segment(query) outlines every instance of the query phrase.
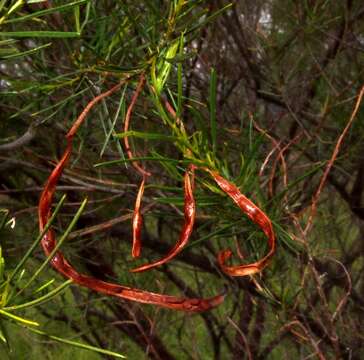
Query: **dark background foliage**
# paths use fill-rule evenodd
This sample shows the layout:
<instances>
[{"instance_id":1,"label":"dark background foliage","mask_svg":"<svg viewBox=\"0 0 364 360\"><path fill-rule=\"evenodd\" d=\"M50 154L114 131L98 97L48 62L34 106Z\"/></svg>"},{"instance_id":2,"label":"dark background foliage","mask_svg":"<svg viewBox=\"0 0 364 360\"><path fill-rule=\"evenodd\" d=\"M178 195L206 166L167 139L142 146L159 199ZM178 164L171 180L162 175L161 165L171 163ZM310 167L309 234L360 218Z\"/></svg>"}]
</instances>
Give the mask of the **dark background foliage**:
<instances>
[{"instance_id":1,"label":"dark background foliage","mask_svg":"<svg viewBox=\"0 0 364 360\"><path fill-rule=\"evenodd\" d=\"M319 197L316 212L309 212L322 176L351 115L364 79L364 6L362 0L313 0L159 1L84 1L0 1L0 205L6 218L0 232L1 247L5 270L1 272L1 309L7 313L0 313L1 358L19 359L111 357L58 343L54 336L122 354L129 358L174 359L360 359L364 357L363 338L364 205L362 197L364 177L363 140L364 111L360 108L345 138ZM64 192L68 196L53 225L59 237L63 234L84 197L88 195L88 205L61 249L78 269L102 279L159 292L191 296L212 296L227 287L226 302L210 312L192 315L111 298L71 285L39 306L15 307L48 294L64 281L48 265L29 286L25 286L45 258L39 245L14 277L10 276L38 235L37 204L43 185L65 148L65 133L89 101L127 75L132 77L122 89L95 107L77 134L72 159L59 183L56 202ZM197 219L190 245L168 265L140 274L129 274L129 268L163 256L178 238L183 218L182 180L186 154L181 142L188 141L193 151L193 158L217 169L266 212L274 223L278 244L277 254L262 274L241 278L229 278L216 265L216 252L230 246L234 251L234 264L258 260L267 250L264 236L203 173L198 172L196 185ZM147 185L142 207L146 207L142 259L137 262L130 257L132 211L140 178L128 161L120 137L126 112L141 72L145 73L148 81L134 109L131 128L143 134L129 139L137 156L149 158L143 163L153 174ZM188 138L172 129L157 98L172 102L185 127ZM163 70L167 76L159 97L153 93L153 70L161 82ZM38 322L43 335L34 333L24 319ZM167 142L165 135L178 138Z\"/></svg>"}]
</instances>

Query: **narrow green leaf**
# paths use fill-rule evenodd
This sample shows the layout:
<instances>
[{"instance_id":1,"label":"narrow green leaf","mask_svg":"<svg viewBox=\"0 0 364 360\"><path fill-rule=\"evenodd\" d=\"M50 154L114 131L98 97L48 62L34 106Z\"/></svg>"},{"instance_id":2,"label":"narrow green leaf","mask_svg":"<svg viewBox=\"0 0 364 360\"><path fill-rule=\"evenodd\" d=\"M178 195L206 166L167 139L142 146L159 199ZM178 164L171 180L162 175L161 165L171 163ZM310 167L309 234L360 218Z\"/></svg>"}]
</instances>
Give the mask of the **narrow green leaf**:
<instances>
[{"instance_id":1,"label":"narrow green leaf","mask_svg":"<svg viewBox=\"0 0 364 360\"><path fill-rule=\"evenodd\" d=\"M17 322L27 325L35 326L39 326L39 323L23 318L7 312L2 309L0 309L0 314L11 319L16 321Z\"/></svg>"},{"instance_id":2,"label":"narrow green leaf","mask_svg":"<svg viewBox=\"0 0 364 360\"><path fill-rule=\"evenodd\" d=\"M298 242L293 240L291 236L288 232L283 229L283 227L276 222L272 220L272 223L277 231L276 232L279 239L286 247L296 255L304 251L304 246Z\"/></svg>"},{"instance_id":3,"label":"narrow green leaf","mask_svg":"<svg viewBox=\"0 0 364 360\"><path fill-rule=\"evenodd\" d=\"M14 44L18 42L20 40L12 39L7 39L3 40L0 40L0 46L6 46Z\"/></svg>"},{"instance_id":4,"label":"narrow green leaf","mask_svg":"<svg viewBox=\"0 0 364 360\"><path fill-rule=\"evenodd\" d=\"M44 336L48 338L56 341L62 343L80 348L96 352L102 354L112 356L123 359L126 358L125 356L108 350L106 350L89 345L70 340L51 335L45 332L32 328L27 327L28 330L39 335Z\"/></svg>"},{"instance_id":5,"label":"narrow green leaf","mask_svg":"<svg viewBox=\"0 0 364 360\"><path fill-rule=\"evenodd\" d=\"M206 125L206 122L201 113L192 106L191 105L187 105L188 108L192 118L198 130L199 131L200 131L202 135L201 140L201 146L204 151L207 147L208 147L210 135L208 129Z\"/></svg>"},{"instance_id":6,"label":"narrow green leaf","mask_svg":"<svg viewBox=\"0 0 364 360\"><path fill-rule=\"evenodd\" d=\"M156 67L156 77L152 78L153 82L153 84L158 95L159 94L161 93L168 78L170 73L171 67L172 66L171 62L166 60L167 59L172 60L176 55L177 50L179 45L179 41L175 41L166 49L164 58L160 58Z\"/></svg>"},{"instance_id":7,"label":"narrow green leaf","mask_svg":"<svg viewBox=\"0 0 364 360\"><path fill-rule=\"evenodd\" d=\"M67 280L59 286L46 294L36 299L22 304L4 307L3 310L9 311L22 309L42 304L52 299L53 298L68 287L72 282L72 280Z\"/></svg>"},{"instance_id":8,"label":"narrow green leaf","mask_svg":"<svg viewBox=\"0 0 364 360\"><path fill-rule=\"evenodd\" d=\"M182 62L179 62L177 66L177 90L178 94L177 99L177 117L180 118L182 111L183 90L183 69ZM184 36L182 33L181 36L179 46L179 54L175 55L178 56L183 56L184 54Z\"/></svg>"},{"instance_id":9,"label":"narrow green leaf","mask_svg":"<svg viewBox=\"0 0 364 360\"><path fill-rule=\"evenodd\" d=\"M81 32L83 29L87 24L89 19L90 11L92 4L91 2L88 2L86 5L84 13L85 13L85 16L84 20L81 25Z\"/></svg>"},{"instance_id":10,"label":"narrow green leaf","mask_svg":"<svg viewBox=\"0 0 364 360\"><path fill-rule=\"evenodd\" d=\"M207 240L215 236L219 235L223 233L227 230L237 225L243 221L244 220L238 220L238 221L231 223L220 228L204 236L203 236L196 240L190 243L185 246L185 249L193 247L201 243L202 242Z\"/></svg>"},{"instance_id":11,"label":"narrow green leaf","mask_svg":"<svg viewBox=\"0 0 364 360\"><path fill-rule=\"evenodd\" d=\"M71 222L61 237L58 241L57 244L53 250L49 255L47 258L37 270L26 284L26 285L22 287L20 291L16 294L18 295L26 289L39 275L42 271L47 265L58 251L60 247L68 236L71 231L76 224L84 209L87 203L87 198L85 198L81 204L77 212L73 218Z\"/></svg>"},{"instance_id":12,"label":"narrow green leaf","mask_svg":"<svg viewBox=\"0 0 364 360\"><path fill-rule=\"evenodd\" d=\"M2 11L7 1L8 0L0 0L0 11Z\"/></svg>"},{"instance_id":13,"label":"narrow green leaf","mask_svg":"<svg viewBox=\"0 0 364 360\"><path fill-rule=\"evenodd\" d=\"M57 12L62 12L67 11L71 9L76 6L89 2L89 0L78 0L80 1L75 1L68 4L55 7L43 10L38 11L30 14L12 19L6 20L2 24L19 22L27 20L34 18L38 18L47 15Z\"/></svg>"},{"instance_id":14,"label":"narrow green leaf","mask_svg":"<svg viewBox=\"0 0 364 360\"><path fill-rule=\"evenodd\" d=\"M134 137L151 140L158 140L171 141L175 141L179 139L175 136L171 136L157 133L150 133L135 131L132 130L127 132L119 133L118 133L113 136L121 139L127 137Z\"/></svg>"},{"instance_id":15,"label":"narrow green leaf","mask_svg":"<svg viewBox=\"0 0 364 360\"><path fill-rule=\"evenodd\" d=\"M0 283L2 283L4 279L5 264L5 260L3 256L2 255L2 249L0 244Z\"/></svg>"},{"instance_id":16,"label":"narrow green leaf","mask_svg":"<svg viewBox=\"0 0 364 360\"><path fill-rule=\"evenodd\" d=\"M45 2L48 0L27 0L27 4L40 3Z\"/></svg>"},{"instance_id":17,"label":"narrow green leaf","mask_svg":"<svg viewBox=\"0 0 364 360\"><path fill-rule=\"evenodd\" d=\"M269 200L269 204L279 200L292 188L308 177L314 174L324 167L326 165L326 161L322 161L319 165L315 166L311 169L306 172L302 175L298 177L291 182L290 182L286 188Z\"/></svg>"},{"instance_id":18,"label":"narrow green leaf","mask_svg":"<svg viewBox=\"0 0 364 360\"><path fill-rule=\"evenodd\" d=\"M48 107L42 109L36 112L31 113L30 115L33 117L39 116L41 114L50 110L54 108L60 107L61 105L65 104L71 100L83 94L89 90L88 88L85 88L76 93L75 93L60 101ZM41 122L43 123L46 121L44 120ZM55 112L51 115L53 115L57 112Z\"/></svg>"},{"instance_id":19,"label":"narrow green leaf","mask_svg":"<svg viewBox=\"0 0 364 360\"><path fill-rule=\"evenodd\" d=\"M186 32L186 35L199 29L205 26L205 25L213 20L224 12L231 8L233 5L233 3L229 3L231 4L228 4L224 7L217 11L213 14L197 25L194 26Z\"/></svg>"},{"instance_id":20,"label":"narrow green leaf","mask_svg":"<svg viewBox=\"0 0 364 360\"><path fill-rule=\"evenodd\" d=\"M155 198L155 201L162 204L171 204L182 207L184 204L184 197L180 196L179 197L167 196L169 197L165 197ZM221 200L214 199L210 196L195 196L195 199L198 204L199 207L203 207L210 206L219 205L221 202Z\"/></svg>"},{"instance_id":21,"label":"narrow green leaf","mask_svg":"<svg viewBox=\"0 0 364 360\"><path fill-rule=\"evenodd\" d=\"M129 72L133 73L144 69L147 66L144 63L133 67L126 67L111 65L101 66L97 66L95 67L95 71L103 72L120 73L124 74Z\"/></svg>"},{"instance_id":22,"label":"narrow green leaf","mask_svg":"<svg viewBox=\"0 0 364 360\"><path fill-rule=\"evenodd\" d=\"M80 22L80 8L81 7L77 6L75 7L74 8L74 13L75 23L75 27L77 32L80 33L81 29Z\"/></svg>"},{"instance_id":23,"label":"narrow green leaf","mask_svg":"<svg viewBox=\"0 0 364 360\"><path fill-rule=\"evenodd\" d=\"M9 56L13 56L13 55L18 53L18 49L14 47L10 48L0 48L0 59L5 59Z\"/></svg>"},{"instance_id":24,"label":"narrow green leaf","mask_svg":"<svg viewBox=\"0 0 364 360\"><path fill-rule=\"evenodd\" d=\"M104 153L112 135L116 133L115 130L116 123L119 117L121 111L121 118L124 118L125 114L125 95L127 87L127 85L125 85L123 90L120 96L120 98L117 109L112 122L111 121L109 122L110 128L107 134L106 134L104 143L100 152L100 158L102 157ZM122 147L118 141L117 145L120 156L124 159L125 159L124 153Z\"/></svg>"},{"instance_id":25,"label":"narrow green leaf","mask_svg":"<svg viewBox=\"0 0 364 360\"><path fill-rule=\"evenodd\" d=\"M19 0L14 3L14 1L11 7L10 7L5 15L0 18L0 24L3 24L8 16L15 11L20 7L23 5L23 0Z\"/></svg>"},{"instance_id":26,"label":"narrow green leaf","mask_svg":"<svg viewBox=\"0 0 364 360\"><path fill-rule=\"evenodd\" d=\"M33 292L36 293L37 293L42 291L54 283L55 279L52 279L46 282L46 283L42 285Z\"/></svg>"},{"instance_id":27,"label":"narrow green leaf","mask_svg":"<svg viewBox=\"0 0 364 360\"><path fill-rule=\"evenodd\" d=\"M4 342L6 344L8 344L7 336L8 338L7 333L5 327L3 325L1 319L0 321L0 340Z\"/></svg>"},{"instance_id":28,"label":"narrow green leaf","mask_svg":"<svg viewBox=\"0 0 364 360\"><path fill-rule=\"evenodd\" d=\"M29 257L30 257L34 250L39 244L41 240L44 236L53 222L54 222L55 218L63 205L67 195L63 195L61 199L57 205L50 219L44 228L44 229L39 235L28 250L21 260L18 262L16 267L9 277L8 282L10 283L14 277L19 271L23 266Z\"/></svg>"},{"instance_id":29,"label":"narrow green leaf","mask_svg":"<svg viewBox=\"0 0 364 360\"><path fill-rule=\"evenodd\" d=\"M18 52L8 55L6 55L0 56L0 59L12 59L27 56L35 53L38 52L38 51L51 46L53 44L50 42L46 44L45 44L29 50L22 52Z\"/></svg>"},{"instance_id":30,"label":"narrow green leaf","mask_svg":"<svg viewBox=\"0 0 364 360\"><path fill-rule=\"evenodd\" d=\"M131 159L127 158L128 159L121 159L104 162L95 164L94 165L95 168L106 166L110 166L127 162L140 161L144 161L142 160L149 161L168 162L178 164L180 164L184 162L182 161L170 158L160 157L162 158L150 157L135 157Z\"/></svg>"},{"instance_id":31,"label":"narrow green leaf","mask_svg":"<svg viewBox=\"0 0 364 360\"><path fill-rule=\"evenodd\" d=\"M71 32L51 31L16 31L12 32L2 32L0 33L0 37L21 38L27 37L32 38L46 38L44 37L53 38L71 38L80 37L80 33L76 32Z\"/></svg>"}]
</instances>

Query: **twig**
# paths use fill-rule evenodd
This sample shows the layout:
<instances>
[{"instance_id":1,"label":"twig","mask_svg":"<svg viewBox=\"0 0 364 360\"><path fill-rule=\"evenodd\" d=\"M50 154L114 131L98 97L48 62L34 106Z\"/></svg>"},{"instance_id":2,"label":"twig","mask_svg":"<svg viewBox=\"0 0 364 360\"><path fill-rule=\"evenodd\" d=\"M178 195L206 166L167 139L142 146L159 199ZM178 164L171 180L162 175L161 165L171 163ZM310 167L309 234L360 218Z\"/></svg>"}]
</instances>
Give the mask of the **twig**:
<instances>
[{"instance_id":1,"label":"twig","mask_svg":"<svg viewBox=\"0 0 364 360\"><path fill-rule=\"evenodd\" d=\"M26 132L21 136L15 140L14 141L3 144L0 145L0 152L11 151L16 150L26 145L33 139L36 134L36 129L35 127L32 123L28 128Z\"/></svg>"},{"instance_id":2,"label":"twig","mask_svg":"<svg viewBox=\"0 0 364 360\"><path fill-rule=\"evenodd\" d=\"M318 187L312 201L309 218L305 229L304 230L304 234L307 234L310 229L311 229L317 206L317 202L324 186L327 178L339 152L341 146L345 136L350 128L352 124L359 109L364 93L364 86L362 86L355 104L354 109L351 114L350 118L342 133L340 135L338 139L332 155L327 165Z\"/></svg>"},{"instance_id":3,"label":"twig","mask_svg":"<svg viewBox=\"0 0 364 360\"><path fill-rule=\"evenodd\" d=\"M246 337L237 324L228 316L227 319L230 324L235 328L240 335L244 343L246 350L248 359L250 360L254 360L253 359L249 346L248 342Z\"/></svg>"}]
</instances>

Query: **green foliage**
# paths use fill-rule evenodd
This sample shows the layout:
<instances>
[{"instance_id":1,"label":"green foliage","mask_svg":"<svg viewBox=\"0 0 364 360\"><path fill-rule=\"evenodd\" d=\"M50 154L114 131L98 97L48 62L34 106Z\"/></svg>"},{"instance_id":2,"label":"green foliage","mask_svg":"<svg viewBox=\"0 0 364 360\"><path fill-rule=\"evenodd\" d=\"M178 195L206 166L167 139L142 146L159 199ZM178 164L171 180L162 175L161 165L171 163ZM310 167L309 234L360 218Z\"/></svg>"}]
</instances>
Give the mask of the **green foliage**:
<instances>
[{"instance_id":1,"label":"green foliage","mask_svg":"<svg viewBox=\"0 0 364 360\"><path fill-rule=\"evenodd\" d=\"M304 231L311 220L310 209L322 175L351 114L358 91L363 83L363 11L361 1L203 1L199 0L147 1L10 1L0 0L0 117L0 358L32 358L130 358L211 359L239 358L270 359L319 357L361 359L360 329L363 318L362 286L363 163L363 112L361 108L344 142L321 194L310 231ZM272 219L278 243L277 255L262 274L242 279L224 276L216 263L216 254L223 249L233 249L232 265L257 261L269 250L264 235L217 186L210 175L197 168L194 194L198 210L193 236L181 254L164 267L139 274L129 274L129 269L162 256L177 242L183 222L183 175L190 164L215 170L234 184ZM55 274L48 262L59 248L77 269L102 279L152 291L194 297L208 297L228 288L225 302L211 312L193 316L106 297L81 289ZM91 99L123 79L122 89L95 106L74 138L74 154L59 183L52 218L40 235L36 218L39 193L67 144L64 135ZM136 161L152 173L146 185L142 206L144 218L142 259L136 261L130 257L132 215L139 179L133 165ZM57 233L57 249L47 258L42 254L39 243L50 226ZM124 132L125 118L142 74L147 79L133 110L128 130ZM123 143L126 137L130 142L131 159ZM44 351L43 341L55 345Z\"/></svg>"}]
</instances>

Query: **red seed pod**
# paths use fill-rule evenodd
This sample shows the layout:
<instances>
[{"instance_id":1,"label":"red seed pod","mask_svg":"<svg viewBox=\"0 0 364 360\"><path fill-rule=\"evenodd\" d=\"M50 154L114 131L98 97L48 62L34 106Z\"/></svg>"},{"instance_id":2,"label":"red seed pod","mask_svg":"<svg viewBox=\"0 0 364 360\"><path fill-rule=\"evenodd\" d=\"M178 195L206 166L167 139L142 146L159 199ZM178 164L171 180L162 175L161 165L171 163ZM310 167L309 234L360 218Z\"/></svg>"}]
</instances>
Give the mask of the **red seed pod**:
<instances>
[{"instance_id":1,"label":"red seed pod","mask_svg":"<svg viewBox=\"0 0 364 360\"><path fill-rule=\"evenodd\" d=\"M237 266L229 266L225 265L226 261L231 257L232 253L230 250L223 250L218 255L218 262L223 271L230 276L243 276L250 275L262 271L274 254L276 245L274 231L270 220L267 215L250 200L242 194L238 188L216 172L206 168L200 168L208 172L213 178L221 189L231 198L248 217L260 227L268 238L268 242L270 249L267 255L257 262L249 264ZM182 251L183 247L187 244L192 232L196 210L196 206L193 194L193 190L194 174L195 165L190 166L193 177L190 181L187 171L185 175L185 183L184 187L185 193L185 222L179 240L166 256L159 260L149 264L143 265L130 271L137 272L145 271L157 266L164 264L173 259L176 255Z\"/></svg>"},{"instance_id":2,"label":"red seed pod","mask_svg":"<svg viewBox=\"0 0 364 360\"><path fill-rule=\"evenodd\" d=\"M183 247L187 244L192 233L195 219L196 210L196 206L193 194L194 182L194 172L195 166L191 165L185 174L184 179L184 215L185 221L178 241L173 248L169 251L167 255L161 259L152 263L146 264L134 269L130 270L132 272L140 272L148 270L154 267L159 266L168 262L169 261L182 251Z\"/></svg>"},{"instance_id":3,"label":"red seed pod","mask_svg":"<svg viewBox=\"0 0 364 360\"><path fill-rule=\"evenodd\" d=\"M52 266L60 273L67 278L71 279L77 284L101 293L117 297L142 303L152 304L167 308L189 312L199 312L208 310L220 304L224 299L224 293L213 297L204 299L198 298L182 298L145 291L117 284L105 282L96 278L80 273L65 259L61 251L58 251L50 261ZM66 136L67 140L67 147L62 157L50 175L45 185L39 201L38 212L40 232L42 232L44 228L51 216L51 205L58 181L69 159L72 149L72 140L79 127L92 107L99 101L115 92L122 84L122 82L108 91L99 95L92 100L77 119ZM46 255L49 256L55 248L57 244L53 230L50 228L41 240L41 244Z\"/></svg>"},{"instance_id":4,"label":"red seed pod","mask_svg":"<svg viewBox=\"0 0 364 360\"><path fill-rule=\"evenodd\" d=\"M140 210L142 197L143 197L146 177L150 177L151 173L147 171L142 167L141 167L137 161L132 161L132 164L137 171L143 176L143 179L139 189L135 204L132 221L132 230L133 238L132 253L132 257L135 258L139 257L141 252L141 231L143 220L143 218ZM138 85L133 96L126 113L124 124L124 132L128 133L130 121L133 109L140 94L144 86L145 82L145 77L143 73L140 76ZM133 159L134 155L130 148L128 136L124 136L124 141L125 149L129 159Z\"/></svg>"},{"instance_id":5,"label":"red seed pod","mask_svg":"<svg viewBox=\"0 0 364 360\"><path fill-rule=\"evenodd\" d=\"M143 222L143 218L142 216L140 206L141 208L141 201L144 193L145 183L145 176L143 176L143 179L139 188L135 204L132 221L133 244L132 247L132 257L135 258L139 257L141 252L141 229Z\"/></svg>"},{"instance_id":6,"label":"red seed pod","mask_svg":"<svg viewBox=\"0 0 364 360\"><path fill-rule=\"evenodd\" d=\"M274 255L276 246L275 237L271 221L265 213L250 200L243 195L238 188L216 172L206 168L203 169L208 172L209 172L219 186L238 206L247 216L261 228L267 237L270 249L267 255L257 262L245 265L235 266L229 266L225 265L226 261L231 257L232 253L230 250L223 250L218 255L218 262L223 271L230 276L243 276L250 275L262 271L267 265L271 257Z\"/></svg>"}]
</instances>

